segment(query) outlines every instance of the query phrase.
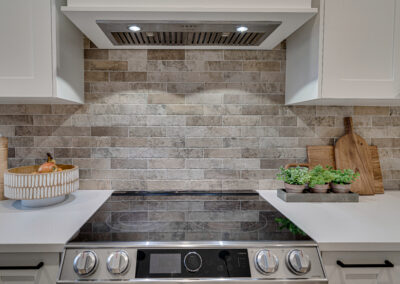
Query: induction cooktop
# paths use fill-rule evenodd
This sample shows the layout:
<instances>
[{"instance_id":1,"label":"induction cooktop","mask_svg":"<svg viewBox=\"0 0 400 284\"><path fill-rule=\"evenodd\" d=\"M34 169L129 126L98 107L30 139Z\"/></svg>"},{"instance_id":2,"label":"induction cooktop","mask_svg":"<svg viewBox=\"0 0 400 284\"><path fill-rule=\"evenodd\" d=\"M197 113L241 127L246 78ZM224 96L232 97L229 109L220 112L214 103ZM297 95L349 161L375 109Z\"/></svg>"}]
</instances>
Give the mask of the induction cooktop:
<instances>
[{"instance_id":1,"label":"induction cooktop","mask_svg":"<svg viewBox=\"0 0 400 284\"><path fill-rule=\"evenodd\" d=\"M93 216L83 225L78 234L71 242L136 241L241 241L274 240L284 241L299 240L308 240L309 236L294 235L286 229L280 230L275 218L284 218L275 208L261 197L256 191L190 192L186 191L170 192L156 192L128 191L126 192L115 192Z\"/></svg>"}]
</instances>

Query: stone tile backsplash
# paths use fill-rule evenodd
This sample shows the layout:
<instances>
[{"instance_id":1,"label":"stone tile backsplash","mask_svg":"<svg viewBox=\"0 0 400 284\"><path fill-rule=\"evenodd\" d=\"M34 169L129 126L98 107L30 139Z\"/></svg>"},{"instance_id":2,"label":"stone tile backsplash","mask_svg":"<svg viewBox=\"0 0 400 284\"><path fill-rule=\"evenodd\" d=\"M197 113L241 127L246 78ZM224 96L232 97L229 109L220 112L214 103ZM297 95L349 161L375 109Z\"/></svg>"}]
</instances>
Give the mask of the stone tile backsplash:
<instances>
[{"instance_id":1,"label":"stone tile backsplash","mask_svg":"<svg viewBox=\"0 0 400 284\"><path fill-rule=\"evenodd\" d=\"M271 51L198 50L99 50L85 38L85 105L0 105L0 133L10 138L9 167L41 163L49 152L53 153L59 163L73 163L80 167L81 189L150 190L216 190L273 189L280 185L274 178L278 167L287 163L306 161L306 145L330 145L344 133L343 116L353 116L357 132L371 144L378 146L386 189L398 189L400 184L400 107L364 107L284 106L285 58L284 44Z\"/></svg>"}]
</instances>

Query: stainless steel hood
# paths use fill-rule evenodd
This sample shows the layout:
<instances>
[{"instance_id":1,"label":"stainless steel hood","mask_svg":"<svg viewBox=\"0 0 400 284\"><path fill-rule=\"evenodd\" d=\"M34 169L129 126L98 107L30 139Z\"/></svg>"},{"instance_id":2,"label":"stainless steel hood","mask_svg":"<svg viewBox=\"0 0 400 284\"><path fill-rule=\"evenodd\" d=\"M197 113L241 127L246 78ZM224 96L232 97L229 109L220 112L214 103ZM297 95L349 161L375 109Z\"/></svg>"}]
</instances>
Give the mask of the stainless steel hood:
<instances>
[{"instance_id":1,"label":"stainless steel hood","mask_svg":"<svg viewBox=\"0 0 400 284\"><path fill-rule=\"evenodd\" d=\"M132 0L69 0L67 6L62 7L62 10L79 29L100 48L114 49L112 48L138 49L149 48L178 49L182 48L191 49L272 49L302 25L318 11L311 7L311 0L248 0L244 1L232 0L204 0L200 3L192 0L148 0L144 1ZM129 27L134 27L133 31Z\"/></svg>"}]
</instances>

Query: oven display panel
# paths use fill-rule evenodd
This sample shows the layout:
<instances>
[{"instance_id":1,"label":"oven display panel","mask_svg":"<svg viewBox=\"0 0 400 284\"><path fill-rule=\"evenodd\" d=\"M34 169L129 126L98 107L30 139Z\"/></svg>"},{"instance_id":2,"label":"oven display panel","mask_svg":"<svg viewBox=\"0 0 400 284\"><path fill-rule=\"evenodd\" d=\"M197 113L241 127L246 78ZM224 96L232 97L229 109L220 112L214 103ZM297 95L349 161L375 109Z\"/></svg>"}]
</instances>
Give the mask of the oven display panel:
<instances>
[{"instance_id":1,"label":"oven display panel","mask_svg":"<svg viewBox=\"0 0 400 284\"><path fill-rule=\"evenodd\" d=\"M198 249L194 250L182 249L139 249L137 256L136 278L202 278L219 277L224 278L251 277L248 254L246 249Z\"/></svg>"},{"instance_id":2,"label":"oven display panel","mask_svg":"<svg viewBox=\"0 0 400 284\"><path fill-rule=\"evenodd\" d=\"M152 274L180 274L181 272L181 254L170 254L152 253L151 255L150 253L150 258L149 273Z\"/></svg>"}]
</instances>

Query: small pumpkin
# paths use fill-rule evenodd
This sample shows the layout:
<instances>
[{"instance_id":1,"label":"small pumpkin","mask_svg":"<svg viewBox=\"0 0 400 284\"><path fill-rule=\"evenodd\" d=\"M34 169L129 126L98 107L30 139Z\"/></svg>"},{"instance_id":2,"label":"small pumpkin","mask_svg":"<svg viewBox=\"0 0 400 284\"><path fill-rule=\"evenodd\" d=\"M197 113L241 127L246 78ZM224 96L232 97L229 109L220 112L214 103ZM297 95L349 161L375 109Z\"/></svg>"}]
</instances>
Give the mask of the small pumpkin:
<instances>
[{"instance_id":1,"label":"small pumpkin","mask_svg":"<svg viewBox=\"0 0 400 284\"><path fill-rule=\"evenodd\" d=\"M47 162L43 163L40 167L39 166L38 173L47 173L60 171L63 169L61 169L57 166L55 161L49 152L48 154L47 152L48 159L47 157Z\"/></svg>"}]
</instances>

